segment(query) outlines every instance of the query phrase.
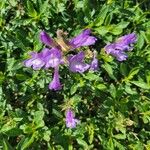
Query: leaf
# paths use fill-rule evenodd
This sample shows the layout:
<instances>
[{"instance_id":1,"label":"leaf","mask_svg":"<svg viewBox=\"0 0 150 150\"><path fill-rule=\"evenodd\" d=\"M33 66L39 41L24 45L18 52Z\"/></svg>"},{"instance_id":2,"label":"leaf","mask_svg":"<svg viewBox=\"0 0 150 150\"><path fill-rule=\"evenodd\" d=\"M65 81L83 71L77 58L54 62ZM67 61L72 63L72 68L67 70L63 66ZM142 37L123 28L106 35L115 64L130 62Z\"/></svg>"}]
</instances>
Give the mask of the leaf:
<instances>
[{"instance_id":1,"label":"leaf","mask_svg":"<svg viewBox=\"0 0 150 150\"><path fill-rule=\"evenodd\" d=\"M89 148L88 149L88 145L84 140L80 139L77 139L78 144L82 146L83 146L83 148L88 150Z\"/></svg>"},{"instance_id":2,"label":"leaf","mask_svg":"<svg viewBox=\"0 0 150 150\"><path fill-rule=\"evenodd\" d=\"M0 84L2 84L3 80L4 82L5 76L1 71L0 73Z\"/></svg>"},{"instance_id":3,"label":"leaf","mask_svg":"<svg viewBox=\"0 0 150 150\"><path fill-rule=\"evenodd\" d=\"M40 15L46 12L49 4L48 5L49 0L46 0L42 3L40 3Z\"/></svg>"},{"instance_id":4,"label":"leaf","mask_svg":"<svg viewBox=\"0 0 150 150\"><path fill-rule=\"evenodd\" d=\"M94 127L92 123L88 126L89 141L89 142L91 145L94 139Z\"/></svg>"},{"instance_id":5,"label":"leaf","mask_svg":"<svg viewBox=\"0 0 150 150\"><path fill-rule=\"evenodd\" d=\"M108 24L109 26L113 18L113 13L112 12L108 14L105 20L105 25L107 26Z\"/></svg>"},{"instance_id":6,"label":"leaf","mask_svg":"<svg viewBox=\"0 0 150 150\"><path fill-rule=\"evenodd\" d=\"M43 119L44 115L44 111L36 111L34 115L34 121L36 125L36 129L37 128L43 127L45 123L44 123Z\"/></svg>"},{"instance_id":7,"label":"leaf","mask_svg":"<svg viewBox=\"0 0 150 150\"><path fill-rule=\"evenodd\" d=\"M34 132L31 136L27 136L22 138L20 142L18 143L17 148L19 150L24 150L28 148L30 145L31 147L31 145L34 141L35 138L37 134L37 132Z\"/></svg>"},{"instance_id":8,"label":"leaf","mask_svg":"<svg viewBox=\"0 0 150 150\"><path fill-rule=\"evenodd\" d=\"M126 64L125 63L121 63L120 66L120 71L123 76L127 76L128 72L128 69Z\"/></svg>"},{"instance_id":9,"label":"leaf","mask_svg":"<svg viewBox=\"0 0 150 150\"><path fill-rule=\"evenodd\" d=\"M109 89L110 93L113 98L116 98L117 93L116 88L113 84L111 84Z\"/></svg>"},{"instance_id":10,"label":"leaf","mask_svg":"<svg viewBox=\"0 0 150 150\"><path fill-rule=\"evenodd\" d=\"M71 95L75 94L75 93L78 89L79 88L78 84L73 84L75 85L71 86L70 93Z\"/></svg>"},{"instance_id":11,"label":"leaf","mask_svg":"<svg viewBox=\"0 0 150 150\"><path fill-rule=\"evenodd\" d=\"M130 22L127 22L123 21L119 23L118 22L117 26L122 29L127 28L127 26L128 26Z\"/></svg>"},{"instance_id":12,"label":"leaf","mask_svg":"<svg viewBox=\"0 0 150 150\"><path fill-rule=\"evenodd\" d=\"M33 3L29 0L27 2L28 15L32 17L36 17L37 15L37 13L33 6Z\"/></svg>"},{"instance_id":13,"label":"leaf","mask_svg":"<svg viewBox=\"0 0 150 150\"><path fill-rule=\"evenodd\" d=\"M104 90L107 89L106 85L102 84L99 84L95 87L100 90Z\"/></svg>"},{"instance_id":14,"label":"leaf","mask_svg":"<svg viewBox=\"0 0 150 150\"><path fill-rule=\"evenodd\" d=\"M43 139L48 142L50 141L50 139L51 131L47 130L49 131L45 131L44 134Z\"/></svg>"},{"instance_id":15,"label":"leaf","mask_svg":"<svg viewBox=\"0 0 150 150\"><path fill-rule=\"evenodd\" d=\"M88 80L91 81L95 81L100 79L100 77L99 76L94 74L95 73L90 72L85 75L83 73L83 77Z\"/></svg>"},{"instance_id":16,"label":"leaf","mask_svg":"<svg viewBox=\"0 0 150 150\"><path fill-rule=\"evenodd\" d=\"M100 11L100 12L97 17L93 24L93 26L99 26L103 24L107 14L109 10L109 5L103 5Z\"/></svg>"},{"instance_id":17,"label":"leaf","mask_svg":"<svg viewBox=\"0 0 150 150\"><path fill-rule=\"evenodd\" d=\"M98 32L98 34L102 35L103 36L109 32L108 28L106 27L108 26L101 26L97 28L94 28L94 30Z\"/></svg>"},{"instance_id":18,"label":"leaf","mask_svg":"<svg viewBox=\"0 0 150 150\"><path fill-rule=\"evenodd\" d=\"M24 74L16 74L16 78L21 81L25 81L26 80L30 78Z\"/></svg>"},{"instance_id":19,"label":"leaf","mask_svg":"<svg viewBox=\"0 0 150 150\"><path fill-rule=\"evenodd\" d=\"M143 49L141 48L143 47L145 42L144 37L142 33L142 30L138 36L137 46L139 49Z\"/></svg>"},{"instance_id":20,"label":"leaf","mask_svg":"<svg viewBox=\"0 0 150 150\"><path fill-rule=\"evenodd\" d=\"M131 81L129 82L143 89L150 89L150 86L144 82L140 81Z\"/></svg>"},{"instance_id":21,"label":"leaf","mask_svg":"<svg viewBox=\"0 0 150 150\"><path fill-rule=\"evenodd\" d=\"M108 31L109 29L109 32L115 35L118 35L122 33L124 28L126 28L128 26L129 22L125 22L123 21L119 23L120 24L114 25L114 24L109 26Z\"/></svg>"},{"instance_id":22,"label":"leaf","mask_svg":"<svg viewBox=\"0 0 150 150\"><path fill-rule=\"evenodd\" d=\"M123 29L116 25L112 25L108 27L108 31L113 34L116 35L118 35L122 33L123 31Z\"/></svg>"},{"instance_id":23,"label":"leaf","mask_svg":"<svg viewBox=\"0 0 150 150\"><path fill-rule=\"evenodd\" d=\"M114 150L114 145L113 140L114 139L110 138L107 143L107 146L108 150Z\"/></svg>"},{"instance_id":24,"label":"leaf","mask_svg":"<svg viewBox=\"0 0 150 150\"><path fill-rule=\"evenodd\" d=\"M112 136L115 137L117 139L126 139L126 134L117 134Z\"/></svg>"},{"instance_id":25,"label":"leaf","mask_svg":"<svg viewBox=\"0 0 150 150\"><path fill-rule=\"evenodd\" d=\"M134 68L130 71L128 76L127 77L126 76L124 80L127 81L131 81L129 80L133 79L134 76L139 72L140 68L141 67L136 67Z\"/></svg>"},{"instance_id":26,"label":"leaf","mask_svg":"<svg viewBox=\"0 0 150 150\"><path fill-rule=\"evenodd\" d=\"M106 70L108 74L112 79L116 80L115 76L113 74L113 70L111 66L112 65L110 65L107 63L103 64L102 67Z\"/></svg>"}]
</instances>

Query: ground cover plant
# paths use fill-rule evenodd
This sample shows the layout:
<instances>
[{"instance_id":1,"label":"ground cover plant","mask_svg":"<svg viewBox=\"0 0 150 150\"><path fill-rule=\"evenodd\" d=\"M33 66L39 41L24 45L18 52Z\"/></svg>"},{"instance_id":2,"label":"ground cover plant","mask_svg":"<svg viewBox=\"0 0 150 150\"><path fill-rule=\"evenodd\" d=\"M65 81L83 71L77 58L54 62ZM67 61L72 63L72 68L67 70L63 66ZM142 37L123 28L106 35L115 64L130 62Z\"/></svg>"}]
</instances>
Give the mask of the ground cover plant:
<instances>
[{"instance_id":1,"label":"ground cover plant","mask_svg":"<svg viewBox=\"0 0 150 150\"><path fill-rule=\"evenodd\" d=\"M54 150L132 150L150 150L150 44L150 5L149 0L48 0L4 0L0 2L0 103L0 149L9 150L39 150L43 149Z\"/></svg>"}]
</instances>

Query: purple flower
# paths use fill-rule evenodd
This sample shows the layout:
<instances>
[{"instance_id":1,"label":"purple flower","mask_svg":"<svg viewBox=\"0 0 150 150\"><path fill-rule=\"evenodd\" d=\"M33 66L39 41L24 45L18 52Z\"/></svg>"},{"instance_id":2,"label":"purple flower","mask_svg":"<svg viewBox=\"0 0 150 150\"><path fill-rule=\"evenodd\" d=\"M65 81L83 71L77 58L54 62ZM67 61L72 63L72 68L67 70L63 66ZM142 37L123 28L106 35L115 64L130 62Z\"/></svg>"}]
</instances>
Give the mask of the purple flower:
<instances>
[{"instance_id":1,"label":"purple flower","mask_svg":"<svg viewBox=\"0 0 150 150\"><path fill-rule=\"evenodd\" d=\"M59 67L58 66L54 68L54 73L53 80L50 82L49 87L50 90L55 90L56 91L61 89L62 87L61 82L60 84L59 73Z\"/></svg>"},{"instance_id":2,"label":"purple flower","mask_svg":"<svg viewBox=\"0 0 150 150\"><path fill-rule=\"evenodd\" d=\"M69 108L66 112L66 126L69 128L75 128L77 123L79 123L79 120L74 118L74 114L72 110L70 109Z\"/></svg>"},{"instance_id":3,"label":"purple flower","mask_svg":"<svg viewBox=\"0 0 150 150\"><path fill-rule=\"evenodd\" d=\"M131 33L133 34L130 34L120 37L116 42L111 44L107 44L104 48L107 54L111 54L112 56L117 57L115 58L119 61L123 61L126 60L128 56L127 55L125 52L126 51L132 50L133 48L131 44L135 43L137 39L136 35L134 34L136 33Z\"/></svg>"},{"instance_id":4,"label":"purple flower","mask_svg":"<svg viewBox=\"0 0 150 150\"><path fill-rule=\"evenodd\" d=\"M130 33L132 34L125 35L119 38L119 39L116 41L120 43L121 42L125 44L126 45L128 45L136 42L137 41L137 37L135 33Z\"/></svg>"},{"instance_id":5,"label":"purple flower","mask_svg":"<svg viewBox=\"0 0 150 150\"><path fill-rule=\"evenodd\" d=\"M47 46L53 47L50 49L46 48L44 49L40 52L34 52L30 53L31 58L28 59L24 61L24 65L27 67L31 67L35 70L41 69L42 67L46 69L50 68L50 67L54 68L54 75L53 79L49 85L49 89L58 90L60 90L62 87L60 83L59 77L59 73L58 69L60 64L64 64L63 56L62 55L64 51L62 50L69 50L81 47L82 46L87 46L91 45L95 43L97 39L93 36L90 35L91 32L90 29L86 29L76 37L69 41L68 41L62 37L66 35L63 31L58 31L56 40L53 40L46 32L42 31L41 30L40 37L40 41ZM91 67L91 70L95 70L97 68L96 64L97 66L98 61L95 56L94 56L93 60L90 65L84 62L84 56L85 58L84 52L79 52L79 53L73 56L69 56L68 58L69 64L69 69L71 70L69 71L82 73Z\"/></svg>"},{"instance_id":6,"label":"purple flower","mask_svg":"<svg viewBox=\"0 0 150 150\"><path fill-rule=\"evenodd\" d=\"M115 58L119 61L122 61L127 59L127 54L124 52L125 50L123 46L121 48L121 43L118 47L118 44L114 43L110 44L109 44L105 46L105 49L107 54L111 54L112 56L117 57Z\"/></svg>"},{"instance_id":7,"label":"purple flower","mask_svg":"<svg viewBox=\"0 0 150 150\"><path fill-rule=\"evenodd\" d=\"M60 64L64 63L63 62L61 51L57 48L53 48L51 49L50 50L50 51L45 58L45 68L49 68L50 67L54 68Z\"/></svg>"},{"instance_id":8,"label":"purple flower","mask_svg":"<svg viewBox=\"0 0 150 150\"><path fill-rule=\"evenodd\" d=\"M30 54L31 58L24 61L24 65L27 67L31 67L35 70L39 70L40 69L45 65L45 61L44 58L46 57L50 50L48 48L44 48L46 49L42 49L44 50L39 53L35 52L31 52Z\"/></svg>"},{"instance_id":9,"label":"purple flower","mask_svg":"<svg viewBox=\"0 0 150 150\"><path fill-rule=\"evenodd\" d=\"M94 54L93 59L90 66L90 70L94 71L99 69L98 64L98 59L96 58L97 54L95 50L93 54L93 56Z\"/></svg>"},{"instance_id":10,"label":"purple flower","mask_svg":"<svg viewBox=\"0 0 150 150\"><path fill-rule=\"evenodd\" d=\"M97 40L94 36L90 36L91 32L91 30L90 29L86 29L83 31L77 36L70 40L72 41L69 42L70 44L73 48L78 48L82 46L87 46L95 44L96 40Z\"/></svg>"},{"instance_id":11,"label":"purple flower","mask_svg":"<svg viewBox=\"0 0 150 150\"><path fill-rule=\"evenodd\" d=\"M55 47L56 45L56 44L53 40L46 32L42 31L40 33L40 38L41 42L48 46Z\"/></svg>"},{"instance_id":12,"label":"purple flower","mask_svg":"<svg viewBox=\"0 0 150 150\"><path fill-rule=\"evenodd\" d=\"M73 72L77 72L82 73L86 71L88 68L89 70L90 65L83 62L85 55L83 51L82 51L77 54L73 56L71 56L68 58L69 64L69 70Z\"/></svg>"}]
</instances>

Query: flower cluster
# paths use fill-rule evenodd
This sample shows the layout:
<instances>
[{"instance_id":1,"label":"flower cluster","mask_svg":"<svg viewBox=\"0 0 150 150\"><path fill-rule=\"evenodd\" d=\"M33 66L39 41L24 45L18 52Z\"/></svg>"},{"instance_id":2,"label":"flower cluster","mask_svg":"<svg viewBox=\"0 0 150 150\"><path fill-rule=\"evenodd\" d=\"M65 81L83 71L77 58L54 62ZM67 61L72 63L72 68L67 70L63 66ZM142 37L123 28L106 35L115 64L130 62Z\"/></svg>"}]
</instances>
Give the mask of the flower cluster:
<instances>
[{"instance_id":1,"label":"flower cluster","mask_svg":"<svg viewBox=\"0 0 150 150\"><path fill-rule=\"evenodd\" d=\"M89 46L95 44L95 43L97 39L93 36L91 36L91 32L90 29L87 29L82 31L79 35L69 40L64 39L65 33L60 30L57 31L57 37L55 40L50 37L46 32L42 31L40 34L40 39L42 43L46 46L41 52L31 52L30 54L30 58L24 61L24 65L27 67L31 67L35 70L38 70L42 68L45 69L53 68L54 70L53 78L51 82L49 84L49 89L54 90L56 91L61 89L62 87L61 82L60 84L59 65L64 64L68 65L69 70L74 73L82 73L88 70L94 71L99 69L97 55L96 51L93 52L93 57L90 63L86 63L85 60L85 52L83 51L76 52L75 49L79 48L83 46ZM126 60L128 56L125 52L133 49L133 43L135 43L137 39L135 32L121 37L113 43L107 44L104 48L107 54L109 54L115 57L118 61L122 61ZM75 116L73 111L69 108L66 112L66 126L69 128L75 128L77 123L79 123L79 120L74 118ZM69 54L69 51L74 51L77 53L73 55Z\"/></svg>"},{"instance_id":2,"label":"flower cluster","mask_svg":"<svg viewBox=\"0 0 150 150\"><path fill-rule=\"evenodd\" d=\"M49 89L54 90L60 90L62 86L61 86L59 78L59 65L65 63L65 60L67 60L67 64L69 65L69 70L73 72L83 73L84 72L89 69L94 71L98 69L98 61L96 57L96 53L94 51L93 58L93 59L90 64L85 63L84 61L85 55L84 51L80 51L80 52L74 55L67 55L67 57L68 58L64 59L65 54L63 54L67 51L70 51L80 47L82 46L86 46L93 45L96 41L97 39L93 36L89 35L91 34L91 30L87 29L80 34L69 41L63 39L63 32L60 30L57 31L57 38L58 39L54 40L45 32L43 30L40 34L40 38L41 42L47 46L49 48L44 48L41 52L37 53L38 52L31 52L30 55L32 57L24 61L24 65L27 67L31 67L35 70L38 70L42 68L48 69L49 68L54 68L54 75L53 79L49 85Z\"/></svg>"}]
</instances>

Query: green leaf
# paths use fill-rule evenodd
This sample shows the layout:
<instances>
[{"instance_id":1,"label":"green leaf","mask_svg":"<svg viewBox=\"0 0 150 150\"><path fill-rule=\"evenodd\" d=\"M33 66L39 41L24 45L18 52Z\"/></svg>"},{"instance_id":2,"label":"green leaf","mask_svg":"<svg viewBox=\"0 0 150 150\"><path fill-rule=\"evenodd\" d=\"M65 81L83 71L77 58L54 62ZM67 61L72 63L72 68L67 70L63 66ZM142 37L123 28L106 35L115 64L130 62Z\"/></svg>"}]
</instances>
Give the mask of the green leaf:
<instances>
[{"instance_id":1,"label":"green leaf","mask_svg":"<svg viewBox=\"0 0 150 150\"><path fill-rule=\"evenodd\" d=\"M91 81L95 81L100 79L100 77L99 76L94 74L93 72L90 72L85 75L83 73L83 77L88 80Z\"/></svg>"},{"instance_id":2,"label":"green leaf","mask_svg":"<svg viewBox=\"0 0 150 150\"><path fill-rule=\"evenodd\" d=\"M108 24L109 26L113 18L113 13L112 12L108 14L105 20L105 25L107 26Z\"/></svg>"},{"instance_id":3,"label":"green leaf","mask_svg":"<svg viewBox=\"0 0 150 150\"><path fill-rule=\"evenodd\" d=\"M79 86L78 84L73 84L75 85L71 86L70 93L71 95L76 94L74 93L78 90Z\"/></svg>"},{"instance_id":4,"label":"green leaf","mask_svg":"<svg viewBox=\"0 0 150 150\"><path fill-rule=\"evenodd\" d=\"M109 89L110 93L113 98L116 98L117 93L116 88L113 84L111 84Z\"/></svg>"},{"instance_id":5,"label":"green leaf","mask_svg":"<svg viewBox=\"0 0 150 150\"><path fill-rule=\"evenodd\" d=\"M125 77L124 81L131 81L129 80L133 79L134 76L139 72L140 68L141 67L136 67L134 68L130 71L128 76L126 77Z\"/></svg>"},{"instance_id":6,"label":"green leaf","mask_svg":"<svg viewBox=\"0 0 150 150\"><path fill-rule=\"evenodd\" d=\"M109 32L108 27L106 26L101 26L97 28L94 28L95 31L99 33L97 34L101 34L99 35L103 36Z\"/></svg>"},{"instance_id":7,"label":"green leaf","mask_svg":"<svg viewBox=\"0 0 150 150\"><path fill-rule=\"evenodd\" d=\"M43 127L45 123L44 123L43 119L44 115L44 111L36 111L34 114L34 121L36 125L36 129L37 128Z\"/></svg>"},{"instance_id":8,"label":"green leaf","mask_svg":"<svg viewBox=\"0 0 150 150\"><path fill-rule=\"evenodd\" d=\"M117 139L126 139L126 134L117 134L112 136L115 137Z\"/></svg>"},{"instance_id":9,"label":"green leaf","mask_svg":"<svg viewBox=\"0 0 150 150\"><path fill-rule=\"evenodd\" d=\"M143 47L145 42L144 37L141 31L140 34L138 36L137 46L139 49L143 49L141 48Z\"/></svg>"},{"instance_id":10,"label":"green leaf","mask_svg":"<svg viewBox=\"0 0 150 150\"><path fill-rule=\"evenodd\" d=\"M127 76L128 72L127 64L123 63L121 63L120 66L120 71L123 76Z\"/></svg>"},{"instance_id":11,"label":"green leaf","mask_svg":"<svg viewBox=\"0 0 150 150\"><path fill-rule=\"evenodd\" d=\"M0 73L0 84L2 84L3 80L4 82L5 77L3 73L1 71Z\"/></svg>"},{"instance_id":12,"label":"green leaf","mask_svg":"<svg viewBox=\"0 0 150 150\"><path fill-rule=\"evenodd\" d=\"M144 82L140 81L131 81L129 82L143 89L150 89L150 86Z\"/></svg>"},{"instance_id":13,"label":"green leaf","mask_svg":"<svg viewBox=\"0 0 150 150\"><path fill-rule=\"evenodd\" d=\"M34 132L31 136L27 136L22 138L20 142L18 143L17 148L19 150L24 150L28 148L30 146L32 146L30 145L34 142L36 135L37 137L37 132Z\"/></svg>"},{"instance_id":14,"label":"green leaf","mask_svg":"<svg viewBox=\"0 0 150 150\"><path fill-rule=\"evenodd\" d=\"M49 131L45 131L44 134L43 139L48 142L50 141L50 139L51 131L47 130Z\"/></svg>"},{"instance_id":15,"label":"green leaf","mask_svg":"<svg viewBox=\"0 0 150 150\"><path fill-rule=\"evenodd\" d=\"M118 35L122 33L123 31L123 29L116 25L112 25L108 27L108 31L113 34L116 35Z\"/></svg>"},{"instance_id":16,"label":"green leaf","mask_svg":"<svg viewBox=\"0 0 150 150\"><path fill-rule=\"evenodd\" d=\"M106 85L102 84L98 84L96 87L97 89L102 90L106 90L107 89Z\"/></svg>"},{"instance_id":17,"label":"green leaf","mask_svg":"<svg viewBox=\"0 0 150 150\"><path fill-rule=\"evenodd\" d=\"M100 11L100 12L97 17L93 24L93 26L99 26L103 24L109 10L109 5L103 5Z\"/></svg>"},{"instance_id":18,"label":"green leaf","mask_svg":"<svg viewBox=\"0 0 150 150\"><path fill-rule=\"evenodd\" d=\"M94 125L91 123L88 127L89 141L89 142L91 145L94 139Z\"/></svg>"},{"instance_id":19,"label":"green leaf","mask_svg":"<svg viewBox=\"0 0 150 150\"><path fill-rule=\"evenodd\" d=\"M37 17L37 13L33 6L33 3L29 0L27 2L28 15L32 17Z\"/></svg>"},{"instance_id":20,"label":"green leaf","mask_svg":"<svg viewBox=\"0 0 150 150\"><path fill-rule=\"evenodd\" d=\"M111 65L107 63L103 64L102 67L106 70L108 74L112 79L116 80L115 76L113 74L113 70Z\"/></svg>"},{"instance_id":21,"label":"green leaf","mask_svg":"<svg viewBox=\"0 0 150 150\"><path fill-rule=\"evenodd\" d=\"M81 139L77 139L78 144L82 146L83 146L84 149L89 149L88 145L85 141Z\"/></svg>"},{"instance_id":22,"label":"green leaf","mask_svg":"<svg viewBox=\"0 0 150 150\"><path fill-rule=\"evenodd\" d=\"M46 13L46 12L48 8L49 2L48 4L49 0L46 0L42 3L40 3L40 15L44 13Z\"/></svg>"}]
</instances>

